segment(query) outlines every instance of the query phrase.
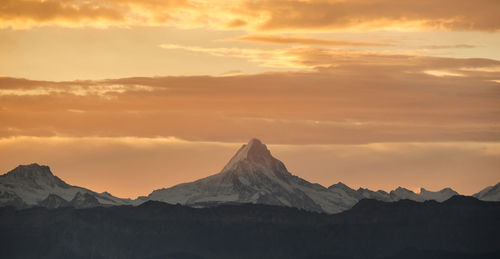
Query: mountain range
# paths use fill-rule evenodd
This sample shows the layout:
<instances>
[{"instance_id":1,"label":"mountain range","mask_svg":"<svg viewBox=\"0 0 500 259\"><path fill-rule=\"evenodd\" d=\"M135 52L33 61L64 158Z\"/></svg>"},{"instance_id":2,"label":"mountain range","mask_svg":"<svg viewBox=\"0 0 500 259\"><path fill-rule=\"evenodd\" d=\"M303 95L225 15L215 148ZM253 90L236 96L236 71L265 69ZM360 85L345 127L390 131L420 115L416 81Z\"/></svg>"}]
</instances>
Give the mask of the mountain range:
<instances>
[{"instance_id":1,"label":"mountain range","mask_svg":"<svg viewBox=\"0 0 500 259\"><path fill-rule=\"evenodd\" d=\"M118 198L106 192L100 193L81 187L69 185L51 172L48 166L41 166L37 164L21 165L5 174L0 176L0 206L13 206L19 208L38 206L50 208L67 207L85 208L98 206L137 205L150 200L199 207L203 207L231 203L250 203L293 207L310 211L332 213L338 213L351 208L362 199L373 199L388 202L393 202L405 199L421 202L428 200L442 202L459 193L449 188L434 192L421 188L420 194L401 187L389 192L381 191L374 191L362 188L355 190L340 182L327 187L315 183L311 183L289 172L284 164L273 156L266 146L259 139L251 139L248 144L242 146L219 173L191 182L153 191L152 193L134 200ZM500 201L500 183L482 190L472 196L487 201Z\"/></svg>"}]
</instances>

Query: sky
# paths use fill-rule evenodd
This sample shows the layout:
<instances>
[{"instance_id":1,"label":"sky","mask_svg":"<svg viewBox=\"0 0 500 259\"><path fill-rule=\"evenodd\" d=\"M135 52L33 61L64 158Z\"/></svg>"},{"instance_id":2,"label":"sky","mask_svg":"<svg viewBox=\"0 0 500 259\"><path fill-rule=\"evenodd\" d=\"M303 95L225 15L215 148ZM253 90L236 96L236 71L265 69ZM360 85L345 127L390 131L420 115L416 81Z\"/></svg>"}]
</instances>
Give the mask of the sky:
<instances>
[{"instance_id":1,"label":"sky","mask_svg":"<svg viewBox=\"0 0 500 259\"><path fill-rule=\"evenodd\" d=\"M500 0L443 0L439 1L371 0L241 0L2 0L0 4L0 173L5 173L20 164L35 163L49 165L54 173L67 182L100 192L107 191L119 197L135 197L148 194L153 190L197 179L219 172L240 146L255 136L267 144L273 155L284 162L290 172L309 181L329 186L340 181L354 188L391 190L401 186L418 192L421 187L434 191L449 187L468 195L500 182L500 15Z\"/></svg>"}]
</instances>

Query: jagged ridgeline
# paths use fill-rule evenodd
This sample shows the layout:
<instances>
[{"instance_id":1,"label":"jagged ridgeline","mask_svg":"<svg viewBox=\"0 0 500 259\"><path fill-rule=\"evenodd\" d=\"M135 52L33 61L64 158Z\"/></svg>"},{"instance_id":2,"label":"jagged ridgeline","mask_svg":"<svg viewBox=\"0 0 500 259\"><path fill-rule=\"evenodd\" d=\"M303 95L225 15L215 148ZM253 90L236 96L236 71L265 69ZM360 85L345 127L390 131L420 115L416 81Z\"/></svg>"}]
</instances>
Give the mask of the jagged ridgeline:
<instances>
[{"instance_id":1,"label":"jagged ridgeline","mask_svg":"<svg viewBox=\"0 0 500 259\"><path fill-rule=\"evenodd\" d=\"M319 184L314 184L289 172L284 164L273 156L267 146L257 139L251 139L247 144L243 145L223 168L221 172L196 181L154 191L150 194L134 200L117 198L106 192L98 193L82 187L69 185L53 174L48 167L35 164L19 166L13 170L0 176L0 206L13 206L19 208L25 208L35 206L41 206L49 208L66 207L88 208L97 206L138 205L149 200L161 201L173 204L181 204L196 207L204 207L230 203L245 203L262 204L291 207L317 212L336 213L347 210L363 199L373 199L391 202L407 199L421 202L428 200L444 201L459 193L449 188L434 192L422 189L419 194L401 187L389 192L372 190L361 188L357 190L352 189L340 182L327 188ZM474 196L482 200L496 201L500 200L500 183L485 189Z\"/></svg>"}]
</instances>

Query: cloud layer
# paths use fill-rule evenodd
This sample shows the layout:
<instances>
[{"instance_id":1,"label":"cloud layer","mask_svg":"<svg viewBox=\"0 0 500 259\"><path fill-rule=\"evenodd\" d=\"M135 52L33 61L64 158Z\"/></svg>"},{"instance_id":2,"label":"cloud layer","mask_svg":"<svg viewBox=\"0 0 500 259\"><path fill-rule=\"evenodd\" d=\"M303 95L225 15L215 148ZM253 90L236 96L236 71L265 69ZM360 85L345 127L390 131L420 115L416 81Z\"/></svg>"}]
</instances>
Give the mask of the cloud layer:
<instances>
[{"instance_id":1,"label":"cloud layer","mask_svg":"<svg viewBox=\"0 0 500 259\"><path fill-rule=\"evenodd\" d=\"M88 26L172 25L181 27L206 26L214 28L241 28L249 30L292 30L296 29L331 30L417 29L498 31L500 27L498 15L500 8L499 2L494 0L481 0L477 1L457 0L433 1L429 0L417 1L383 0L374 1L366 0L351 0L347 1L333 0L274 0L238 1L220 0L216 1L184 0L128 0L124 1L110 0L71 1L55 0L5 0L0 3L0 24L4 27L20 27L44 25Z\"/></svg>"},{"instance_id":2,"label":"cloud layer","mask_svg":"<svg viewBox=\"0 0 500 259\"><path fill-rule=\"evenodd\" d=\"M243 141L254 136L261 137L273 143L306 144L328 143L333 144L357 144L377 142L478 141L500 141L500 105L499 96L500 62L486 59L460 59L365 53L357 52L348 54L326 49L291 48L277 50L280 54L275 61L271 49L263 55L252 56L256 62L287 62L290 66L309 67L311 72L288 72L251 75L174 77L130 78L89 81L55 82L8 78L0 78L0 136L135 136L140 137L173 136L190 140L204 140L230 142ZM230 49L186 48L190 51L215 51L213 55L248 56L254 52Z\"/></svg>"}]
</instances>

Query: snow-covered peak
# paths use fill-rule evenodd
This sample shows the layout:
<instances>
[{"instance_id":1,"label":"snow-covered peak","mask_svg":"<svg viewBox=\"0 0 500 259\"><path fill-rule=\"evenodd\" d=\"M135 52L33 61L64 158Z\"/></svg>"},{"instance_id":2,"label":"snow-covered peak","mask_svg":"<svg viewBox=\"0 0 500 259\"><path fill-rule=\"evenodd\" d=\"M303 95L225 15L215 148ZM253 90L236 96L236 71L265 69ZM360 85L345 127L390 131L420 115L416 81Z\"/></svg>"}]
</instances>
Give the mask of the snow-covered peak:
<instances>
[{"instance_id":1,"label":"snow-covered peak","mask_svg":"<svg viewBox=\"0 0 500 259\"><path fill-rule=\"evenodd\" d=\"M242 146L223 169L222 172L231 171L237 169L241 163L252 164L258 166L268 167L272 167L275 163L279 161L274 158L271 154L266 145L259 140L255 138L253 138L246 144Z\"/></svg>"},{"instance_id":2,"label":"snow-covered peak","mask_svg":"<svg viewBox=\"0 0 500 259\"><path fill-rule=\"evenodd\" d=\"M478 193L474 194L473 196L481 200L492 201L500 201L500 182L495 185L496 186L491 186L487 187Z\"/></svg>"},{"instance_id":3,"label":"snow-covered peak","mask_svg":"<svg viewBox=\"0 0 500 259\"><path fill-rule=\"evenodd\" d=\"M54 176L49 167L35 163L27 165L20 165L15 168L4 175L2 177L9 182L22 183L34 186L42 187L47 186L52 186L50 187L59 186L65 188L69 186L66 183L56 176Z\"/></svg>"}]
</instances>

